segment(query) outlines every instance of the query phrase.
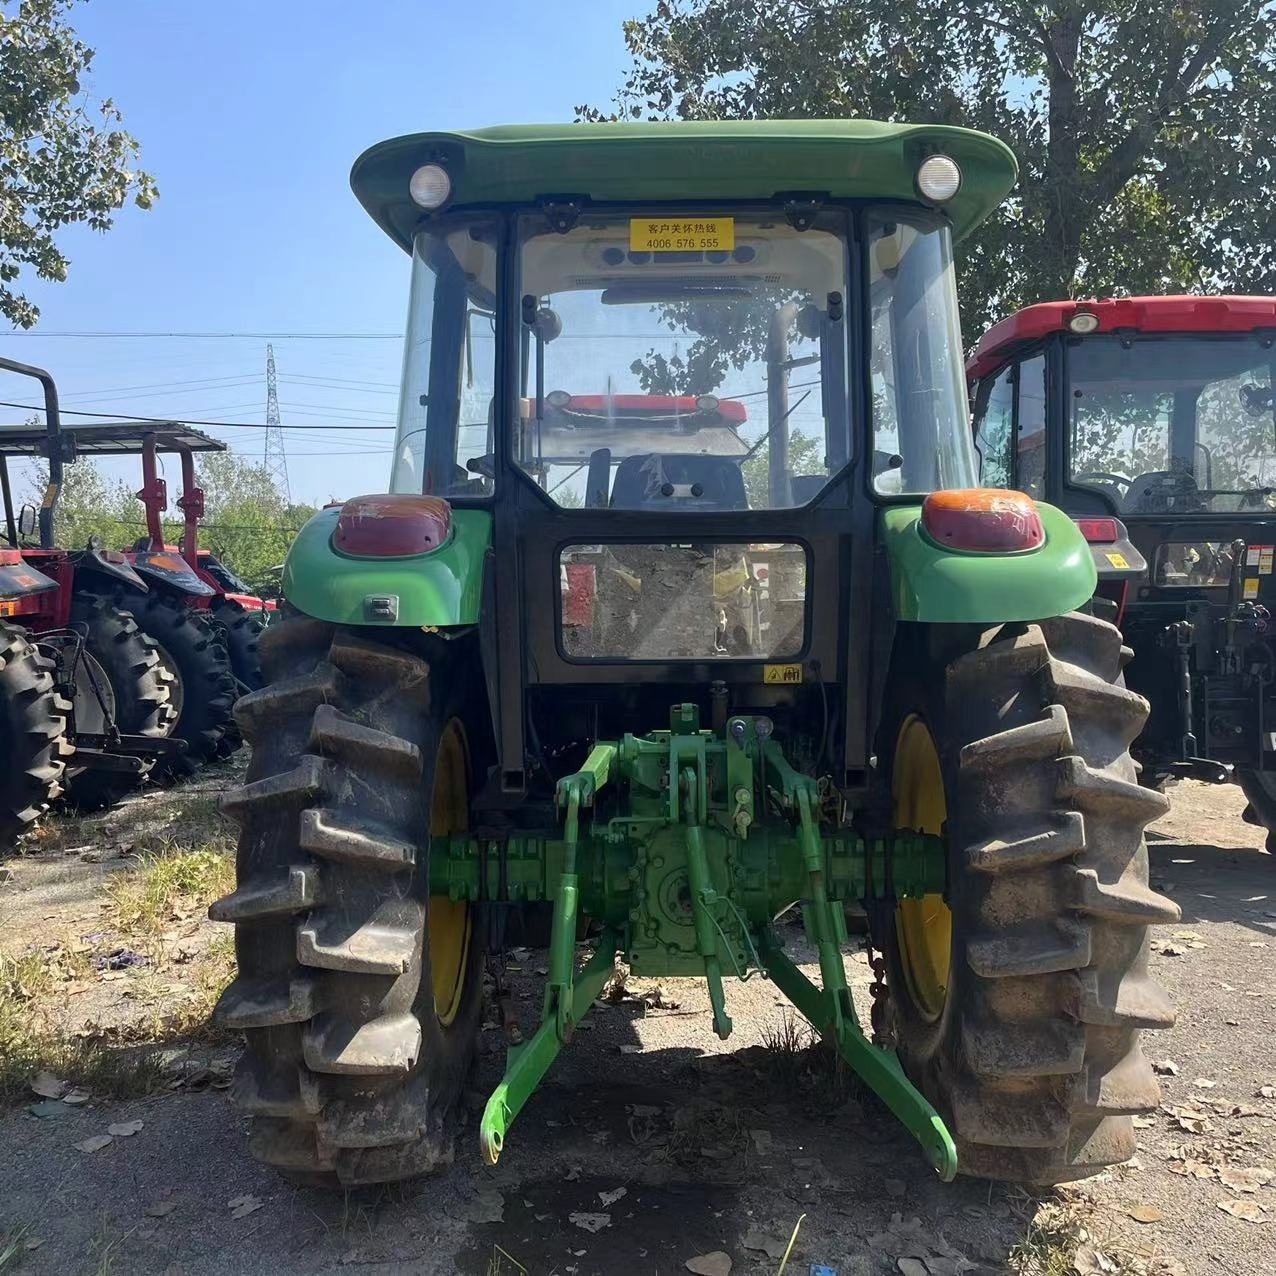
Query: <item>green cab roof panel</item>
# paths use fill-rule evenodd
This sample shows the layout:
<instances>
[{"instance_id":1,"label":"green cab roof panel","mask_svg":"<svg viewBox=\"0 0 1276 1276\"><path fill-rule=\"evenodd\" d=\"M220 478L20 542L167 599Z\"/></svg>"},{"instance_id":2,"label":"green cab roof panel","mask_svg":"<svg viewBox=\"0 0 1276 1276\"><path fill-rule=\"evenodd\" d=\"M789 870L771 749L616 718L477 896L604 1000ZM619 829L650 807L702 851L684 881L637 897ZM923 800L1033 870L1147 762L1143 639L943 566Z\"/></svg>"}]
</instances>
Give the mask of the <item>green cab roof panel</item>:
<instances>
[{"instance_id":1,"label":"green cab roof panel","mask_svg":"<svg viewBox=\"0 0 1276 1276\"><path fill-rule=\"evenodd\" d=\"M1018 171L1013 154L1002 142L985 134L952 126L896 124L856 119L501 126L456 133L421 133L388 140L370 148L354 163L350 181L359 201L381 228L405 250L427 214L409 198L409 177L424 163L441 163L452 177L452 196L445 209L533 204L550 198L583 197L593 202L647 204L662 207L689 202L766 200L780 193L823 194L834 199L880 199L922 203L913 182L918 165L931 153L945 153L958 162L964 175L960 190L944 207L959 239L992 212L1012 187Z\"/></svg>"}]
</instances>

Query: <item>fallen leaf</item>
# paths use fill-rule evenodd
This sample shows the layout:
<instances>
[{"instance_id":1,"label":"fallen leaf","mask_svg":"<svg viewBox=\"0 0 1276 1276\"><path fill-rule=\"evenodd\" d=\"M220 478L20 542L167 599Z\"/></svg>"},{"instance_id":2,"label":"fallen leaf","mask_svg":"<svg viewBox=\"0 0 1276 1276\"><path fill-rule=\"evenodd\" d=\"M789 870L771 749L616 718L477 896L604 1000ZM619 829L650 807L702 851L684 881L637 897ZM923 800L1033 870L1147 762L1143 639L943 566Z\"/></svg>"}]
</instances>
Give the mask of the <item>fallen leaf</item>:
<instances>
[{"instance_id":1,"label":"fallen leaf","mask_svg":"<svg viewBox=\"0 0 1276 1276\"><path fill-rule=\"evenodd\" d=\"M598 1194L601 1204L606 1207L610 1207L627 1194L627 1188L622 1186L612 1190L600 1192Z\"/></svg>"},{"instance_id":2,"label":"fallen leaf","mask_svg":"<svg viewBox=\"0 0 1276 1276\"><path fill-rule=\"evenodd\" d=\"M572 1182L578 1180L581 1176L582 1170L579 1165L574 1165L569 1168L564 1177L565 1182Z\"/></svg>"},{"instance_id":3,"label":"fallen leaf","mask_svg":"<svg viewBox=\"0 0 1276 1276\"><path fill-rule=\"evenodd\" d=\"M479 1192L469 1203L463 1212L465 1218L472 1222L482 1224L503 1222L504 1197L501 1192L493 1190Z\"/></svg>"},{"instance_id":4,"label":"fallen leaf","mask_svg":"<svg viewBox=\"0 0 1276 1276\"><path fill-rule=\"evenodd\" d=\"M1187 954L1188 948L1185 946L1170 944L1162 944L1158 950L1162 955L1174 957L1180 957Z\"/></svg>"},{"instance_id":5,"label":"fallen leaf","mask_svg":"<svg viewBox=\"0 0 1276 1276\"><path fill-rule=\"evenodd\" d=\"M1138 1128L1148 1128L1155 1126L1155 1119L1150 1116L1144 1116L1136 1115L1132 1117L1132 1124Z\"/></svg>"},{"instance_id":6,"label":"fallen leaf","mask_svg":"<svg viewBox=\"0 0 1276 1276\"><path fill-rule=\"evenodd\" d=\"M1081 1245L1073 1256L1073 1269L1081 1276L1102 1276L1117 1270L1116 1262L1103 1252L1089 1245Z\"/></svg>"},{"instance_id":7,"label":"fallen leaf","mask_svg":"<svg viewBox=\"0 0 1276 1276\"><path fill-rule=\"evenodd\" d=\"M1191 930L1175 932L1173 938L1186 941L1201 941L1202 937L1197 933Z\"/></svg>"},{"instance_id":8,"label":"fallen leaf","mask_svg":"<svg viewBox=\"0 0 1276 1276\"><path fill-rule=\"evenodd\" d=\"M1128 1207L1125 1211L1130 1218L1139 1223L1147 1224L1159 1221L1163 1218L1162 1211L1157 1207L1146 1204L1135 1204Z\"/></svg>"},{"instance_id":9,"label":"fallen leaf","mask_svg":"<svg viewBox=\"0 0 1276 1276\"><path fill-rule=\"evenodd\" d=\"M263 1203L261 1199L253 1195L245 1194L231 1199L227 1202L227 1206L230 1210L232 1219L242 1218L254 1212L262 1207Z\"/></svg>"},{"instance_id":10,"label":"fallen leaf","mask_svg":"<svg viewBox=\"0 0 1276 1276\"><path fill-rule=\"evenodd\" d=\"M607 1213L573 1212L568 1216L571 1223L575 1226L592 1233L596 1233L611 1225L611 1215Z\"/></svg>"},{"instance_id":11,"label":"fallen leaf","mask_svg":"<svg viewBox=\"0 0 1276 1276\"><path fill-rule=\"evenodd\" d=\"M732 1269L732 1260L724 1251L712 1251L686 1260L684 1265L687 1271L697 1276L729 1276Z\"/></svg>"},{"instance_id":12,"label":"fallen leaf","mask_svg":"<svg viewBox=\"0 0 1276 1276\"><path fill-rule=\"evenodd\" d=\"M33 1237L28 1239L24 1243L24 1249L27 1251L33 1251L38 1249L46 1243L44 1238L39 1238Z\"/></svg>"},{"instance_id":13,"label":"fallen leaf","mask_svg":"<svg viewBox=\"0 0 1276 1276\"><path fill-rule=\"evenodd\" d=\"M108 1125L108 1134L119 1137L131 1137L145 1127L141 1119L127 1122Z\"/></svg>"},{"instance_id":14,"label":"fallen leaf","mask_svg":"<svg viewBox=\"0 0 1276 1276\"><path fill-rule=\"evenodd\" d=\"M1165 1059L1161 1060L1153 1060L1151 1065L1154 1071L1159 1074L1173 1076L1178 1075L1179 1071L1178 1065L1172 1059Z\"/></svg>"},{"instance_id":15,"label":"fallen leaf","mask_svg":"<svg viewBox=\"0 0 1276 1276\"><path fill-rule=\"evenodd\" d=\"M44 1099L37 1103L27 1105L27 1110L31 1115L44 1119L65 1117L72 1115L72 1109L67 1107L60 1099Z\"/></svg>"},{"instance_id":16,"label":"fallen leaf","mask_svg":"<svg viewBox=\"0 0 1276 1276\"><path fill-rule=\"evenodd\" d=\"M68 1083L49 1072L41 1070L29 1082L31 1091L42 1098L53 1099L60 1099L68 1089Z\"/></svg>"},{"instance_id":17,"label":"fallen leaf","mask_svg":"<svg viewBox=\"0 0 1276 1276\"><path fill-rule=\"evenodd\" d=\"M1214 1089L1217 1083L1213 1080L1205 1078L1198 1078L1194 1080L1193 1085L1202 1089Z\"/></svg>"},{"instance_id":18,"label":"fallen leaf","mask_svg":"<svg viewBox=\"0 0 1276 1276\"><path fill-rule=\"evenodd\" d=\"M1211 1128L1208 1119L1203 1117L1196 1118L1188 1117L1174 1117L1175 1127L1194 1134L1204 1134Z\"/></svg>"},{"instance_id":19,"label":"fallen leaf","mask_svg":"<svg viewBox=\"0 0 1276 1276\"><path fill-rule=\"evenodd\" d=\"M1265 1085L1260 1087L1257 1092L1258 1096L1267 1099L1276 1099L1276 1086Z\"/></svg>"},{"instance_id":20,"label":"fallen leaf","mask_svg":"<svg viewBox=\"0 0 1276 1276\"><path fill-rule=\"evenodd\" d=\"M177 1208L177 1202L174 1200L161 1200L153 1203L146 1208L145 1212L147 1216L159 1218L167 1215Z\"/></svg>"},{"instance_id":21,"label":"fallen leaf","mask_svg":"<svg viewBox=\"0 0 1276 1276\"><path fill-rule=\"evenodd\" d=\"M622 1043L618 1048L620 1053L625 1054L634 1054L641 1053L642 1049L641 1045Z\"/></svg>"},{"instance_id":22,"label":"fallen leaf","mask_svg":"<svg viewBox=\"0 0 1276 1276\"><path fill-rule=\"evenodd\" d=\"M752 1129L750 1134L755 1150L758 1154L763 1155L770 1153L773 1147L773 1136L770 1130L762 1129Z\"/></svg>"},{"instance_id":23,"label":"fallen leaf","mask_svg":"<svg viewBox=\"0 0 1276 1276\"><path fill-rule=\"evenodd\" d=\"M86 1153L95 1153L113 1142L111 1135L96 1135L75 1144L76 1148Z\"/></svg>"},{"instance_id":24,"label":"fallen leaf","mask_svg":"<svg viewBox=\"0 0 1276 1276\"><path fill-rule=\"evenodd\" d=\"M914 1257L905 1256L897 1259L896 1264L903 1276L930 1276L930 1269L924 1261Z\"/></svg>"},{"instance_id":25,"label":"fallen leaf","mask_svg":"<svg viewBox=\"0 0 1276 1276\"><path fill-rule=\"evenodd\" d=\"M1228 1199L1215 1202L1217 1208L1237 1218L1254 1223L1259 1223L1263 1222L1261 1207L1255 1201L1243 1199Z\"/></svg>"},{"instance_id":26,"label":"fallen leaf","mask_svg":"<svg viewBox=\"0 0 1276 1276\"><path fill-rule=\"evenodd\" d=\"M1196 1160L1188 1159L1178 1162L1172 1162L1167 1167L1171 1172L1179 1175L1201 1179L1207 1179L1213 1177L1216 1172L1214 1167Z\"/></svg>"},{"instance_id":27,"label":"fallen leaf","mask_svg":"<svg viewBox=\"0 0 1276 1276\"><path fill-rule=\"evenodd\" d=\"M87 1103L91 1096L89 1091L82 1089L75 1089L62 1096L61 1102L66 1105L75 1106L81 1105Z\"/></svg>"},{"instance_id":28,"label":"fallen leaf","mask_svg":"<svg viewBox=\"0 0 1276 1276\"><path fill-rule=\"evenodd\" d=\"M1223 1185L1237 1192L1252 1193L1272 1180L1272 1171L1260 1168L1248 1169L1228 1166L1219 1170L1218 1177Z\"/></svg>"},{"instance_id":29,"label":"fallen leaf","mask_svg":"<svg viewBox=\"0 0 1276 1276\"><path fill-rule=\"evenodd\" d=\"M787 1240L767 1235L756 1229L752 1229L746 1234L741 1243L742 1247L747 1250L765 1252L768 1257L773 1259L782 1257L787 1247Z\"/></svg>"}]
</instances>

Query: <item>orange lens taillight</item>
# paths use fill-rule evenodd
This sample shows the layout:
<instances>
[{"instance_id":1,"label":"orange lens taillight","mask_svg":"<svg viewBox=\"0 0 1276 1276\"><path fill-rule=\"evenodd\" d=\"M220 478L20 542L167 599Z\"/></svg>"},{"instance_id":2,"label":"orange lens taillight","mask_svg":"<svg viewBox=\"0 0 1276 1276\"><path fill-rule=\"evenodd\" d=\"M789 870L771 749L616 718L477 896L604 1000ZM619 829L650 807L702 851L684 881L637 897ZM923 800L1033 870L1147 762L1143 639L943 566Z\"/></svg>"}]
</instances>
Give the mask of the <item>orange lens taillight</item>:
<instances>
[{"instance_id":1,"label":"orange lens taillight","mask_svg":"<svg viewBox=\"0 0 1276 1276\"><path fill-rule=\"evenodd\" d=\"M941 546L964 551L1011 552L1035 549L1044 543L1045 535L1040 516L1032 499L1024 493L994 489L967 489L935 492L926 497L922 507L921 524L928 536Z\"/></svg>"}]
</instances>

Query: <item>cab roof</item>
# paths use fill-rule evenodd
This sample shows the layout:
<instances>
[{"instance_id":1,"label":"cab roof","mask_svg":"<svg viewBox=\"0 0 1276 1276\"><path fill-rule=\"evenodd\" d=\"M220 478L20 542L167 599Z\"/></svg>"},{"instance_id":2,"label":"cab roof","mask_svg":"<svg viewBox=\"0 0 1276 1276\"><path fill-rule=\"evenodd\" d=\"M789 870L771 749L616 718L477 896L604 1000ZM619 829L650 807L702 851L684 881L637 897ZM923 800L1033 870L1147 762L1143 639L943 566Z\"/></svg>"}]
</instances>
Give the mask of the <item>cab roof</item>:
<instances>
[{"instance_id":1,"label":"cab roof","mask_svg":"<svg viewBox=\"0 0 1276 1276\"><path fill-rule=\"evenodd\" d=\"M983 334L965 368L968 381L979 380L1002 367L1017 350L1054 332L1067 330L1069 322L1077 312L1092 312L1099 320L1098 332L1125 330L1150 333L1240 333L1276 327L1276 297L1167 295L1111 299L1058 301L1029 306L999 322Z\"/></svg>"},{"instance_id":2,"label":"cab roof","mask_svg":"<svg viewBox=\"0 0 1276 1276\"><path fill-rule=\"evenodd\" d=\"M440 163L452 176L452 196L445 209L533 204L553 199L648 204L664 208L676 202L769 199L780 194L922 202L913 184L917 167L929 154L946 153L960 165L964 179L958 192L944 207L958 239L984 219L1010 191L1018 172L1013 154L1001 141L982 133L952 126L895 124L866 120L771 120L654 123L510 125L457 133L421 133L388 140L365 151L352 166L351 183L358 200L378 224L405 251L427 215L409 198L409 177L424 163Z\"/></svg>"}]
</instances>

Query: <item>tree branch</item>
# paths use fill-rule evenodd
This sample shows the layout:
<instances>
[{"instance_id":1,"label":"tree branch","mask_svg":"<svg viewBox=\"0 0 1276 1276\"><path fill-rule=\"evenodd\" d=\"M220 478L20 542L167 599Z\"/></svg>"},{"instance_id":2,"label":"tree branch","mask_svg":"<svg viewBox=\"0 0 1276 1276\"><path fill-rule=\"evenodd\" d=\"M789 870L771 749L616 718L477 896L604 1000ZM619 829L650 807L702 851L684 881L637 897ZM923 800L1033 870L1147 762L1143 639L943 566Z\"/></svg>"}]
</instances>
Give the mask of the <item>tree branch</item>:
<instances>
[{"instance_id":1,"label":"tree branch","mask_svg":"<svg viewBox=\"0 0 1276 1276\"><path fill-rule=\"evenodd\" d=\"M1200 74L1219 53L1231 29L1225 19L1221 19L1214 32L1202 42L1180 71L1168 78L1158 95L1157 105L1153 113L1134 125L1098 168L1090 184L1089 199L1100 207L1108 204L1132 177L1143 154L1170 118L1172 111L1181 106Z\"/></svg>"},{"instance_id":2,"label":"tree branch","mask_svg":"<svg viewBox=\"0 0 1276 1276\"><path fill-rule=\"evenodd\" d=\"M1073 78L1072 70L1064 64L1054 44L1052 36L1043 19L1031 3L1024 2L1017 5L1022 17L1035 29L1040 44L1048 62L1057 76L1069 80ZM1022 30L1008 29L1009 34L1021 39Z\"/></svg>"}]
</instances>

